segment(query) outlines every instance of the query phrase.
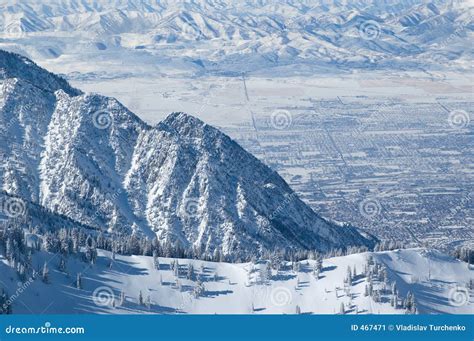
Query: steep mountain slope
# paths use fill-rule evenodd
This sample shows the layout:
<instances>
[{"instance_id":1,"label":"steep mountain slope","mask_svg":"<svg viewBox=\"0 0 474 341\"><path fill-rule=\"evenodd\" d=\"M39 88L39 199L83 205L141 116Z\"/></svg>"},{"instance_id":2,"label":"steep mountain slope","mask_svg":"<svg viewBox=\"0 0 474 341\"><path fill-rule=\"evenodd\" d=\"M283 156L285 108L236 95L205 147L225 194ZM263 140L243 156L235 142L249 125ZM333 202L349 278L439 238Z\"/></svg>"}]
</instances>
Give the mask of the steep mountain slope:
<instances>
[{"instance_id":1,"label":"steep mountain slope","mask_svg":"<svg viewBox=\"0 0 474 341\"><path fill-rule=\"evenodd\" d=\"M67 215L86 224L100 228L126 232L131 232L130 228L135 222L134 215L127 203L126 194L123 190L122 183L130 165L132 155L137 138L146 125L114 99L107 98L97 95L86 95L75 97L70 97L60 90L57 94L56 108L51 118L45 140L45 146L40 165L40 204L56 212ZM142 232L149 232L143 224Z\"/></svg>"},{"instance_id":2,"label":"steep mountain slope","mask_svg":"<svg viewBox=\"0 0 474 341\"><path fill-rule=\"evenodd\" d=\"M13 300L13 313L36 314L42 313L55 314L154 314L159 313L202 314L295 314L298 306L301 313L326 314L340 314L342 304L346 314L403 314L407 311L400 306L409 292L413 292L418 312L424 314L473 314L474 302L465 285L474 277L467 264L433 251L415 249L373 253L365 253L325 259L318 280L313 273L314 260L299 262L301 269L294 271L288 262L279 271L273 270L270 278L264 279L261 275L266 267L264 263L254 264L250 263L236 264L207 262L195 260L178 259L180 272L171 270L174 259L159 258L160 270L155 269L152 257L134 256L117 256L114 261L111 254L100 250L95 266L81 262L78 258L69 257L65 273L57 269L58 257L46 252L34 253L32 262L33 268L41 268L46 261L50 270L48 283L43 283L40 278L17 284L15 271L8 266L5 259L0 258L0 281L12 298L22 288L19 298ZM378 301L364 292L370 281L364 272L369 257L387 269L389 285ZM392 282L398 289L398 309L390 305ZM344 284L348 267L357 271L350 286ZM373 279L373 290L382 290L384 284ZM76 273L82 273L82 288L77 288ZM187 272L190 264L194 267L194 275L188 280ZM203 288L198 297L194 294L197 287ZM138 304L141 291L143 303Z\"/></svg>"},{"instance_id":3,"label":"steep mountain slope","mask_svg":"<svg viewBox=\"0 0 474 341\"><path fill-rule=\"evenodd\" d=\"M58 230L62 228L81 228L88 231L90 233L99 232L97 231L92 231L90 226L85 225L66 216L54 213L42 206L22 198L10 195L4 191L0 191L0 232L11 228L15 226L29 227L46 232L49 231Z\"/></svg>"},{"instance_id":4,"label":"steep mountain slope","mask_svg":"<svg viewBox=\"0 0 474 341\"><path fill-rule=\"evenodd\" d=\"M46 134L50 119L55 107L55 100L54 91L61 89L73 96L81 93L73 88L63 79L39 67L27 58L0 50L0 118L2 123L0 127L0 154L2 161L2 170L0 174L0 182L2 189L31 200L38 201L38 167L42 150L42 139Z\"/></svg>"},{"instance_id":5,"label":"steep mountain slope","mask_svg":"<svg viewBox=\"0 0 474 341\"><path fill-rule=\"evenodd\" d=\"M16 54L0 50L0 80L11 79L21 79L44 91L53 92L60 89L72 96L78 95L82 92L70 86L66 80L42 68L26 57Z\"/></svg>"},{"instance_id":6,"label":"steep mountain slope","mask_svg":"<svg viewBox=\"0 0 474 341\"><path fill-rule=\"evenodd\" d=\"M226 254L238 253L243 249L266 250L291 247L324 250L330 245L337 247L354 244L364 244L364 239L353 228L333 226L319 217L301 201L280 176L244 150L227 136L197 119L182 113L174 113L158 125L140 140L135 151L133 166L126 179L126 187L138 212L144 212L144 217L160 236L173 237L186 244L200 245L207 250L212 250L220 244ZM150 145L155 145L155 140L160 142L152 154Z\"/></svg>"},{"instance_id":7,"label":"steep mountain slope","mask_svg":"<svg viewBox=\"0 0 474 341\"><path fill-rule=\"evenodd\" d=\"M277 249L326 251L332 248L373 245L373 240L364 237L351 227L336 226L322 219L301 201L280 176L244 150L223 133L184 113L174 113L155 127L148 126L114 99L92 94L83 94L65 84L63 89L59 79L40 70L29 60L16 55L15 69L22 70L26 68L30 76L23 78L8 78L3 81L1 114L2 132L0 137L5 143L6 160L0 169L1 186L7 193L41 205L52 212L60 214L86 225L111 232L129 233L136 232L151 237L156 235L163 242L169 241L187 249L196 248L207 254L219 251L227 255L246 257ZM44 87L35 81L47 76ZM6 75L12 74L6 63Z\"/></svg>"}]
</instances>

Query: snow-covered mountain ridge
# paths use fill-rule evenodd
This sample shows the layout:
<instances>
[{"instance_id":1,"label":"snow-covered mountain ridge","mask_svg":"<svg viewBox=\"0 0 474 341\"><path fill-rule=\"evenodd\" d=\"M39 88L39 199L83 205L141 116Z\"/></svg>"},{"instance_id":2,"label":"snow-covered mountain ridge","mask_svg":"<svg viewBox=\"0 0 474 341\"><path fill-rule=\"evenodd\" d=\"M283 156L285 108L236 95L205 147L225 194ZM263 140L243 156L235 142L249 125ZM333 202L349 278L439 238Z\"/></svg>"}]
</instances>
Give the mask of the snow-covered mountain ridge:
<instances>
[{"instance_id":1,"label":"snow-covered mountain ridge","mask_svg":"<svg viewBox=\"0 0 474 341\"><path fill-rule=\"evenodd\" d=\"M1 82L0 106L2 153L3 162L0 170L1 188L9 194L42 206L52 212L63 215L83 224L108 232L137 233L167 241L187 249L197 248L208 254L218 251L224 254L246 257L275 249L310 250L324 251L352 246L373 246L373 240L362 236L355 228L335 225L320 217L300 200L280 176L244 150L226 135L197 119L183 113L174 113L155 127L147 125L116 100L95 94L83 94L55 76L41 70L28 59L0 51L0 60L10 60L2 63L5 77ZM24 71L14 72L9 70L27 70L28 77L23 77Z\"/></svg>"},{"instance_id":2,"label":"snow-covered mountain ridge","mask_svg":"<svg viewBox=\"0 0 474 341\"><path fill-rule=\"evenodd\" d=\"M472 3L468 1L385 1L361 0L330 3L324 0L312 1L275 0L234 2L230 0L218 1L203 0L189 1L104 1L52 0L39 2L2 0L0 4L0 29L3 33L2 46L29 56L36 60L69 58L73 56L102 59L115 59L117 54L146 63L164 65L171 61L172 67L178 67L181 62L186 70L226 72L256 71L274 67L295 64L319 70L326 69L378 68L387 69L443 69L448 62L451 68L470 69L472 32L474 28L472 18Z\"/></svg>"}]
</instances>

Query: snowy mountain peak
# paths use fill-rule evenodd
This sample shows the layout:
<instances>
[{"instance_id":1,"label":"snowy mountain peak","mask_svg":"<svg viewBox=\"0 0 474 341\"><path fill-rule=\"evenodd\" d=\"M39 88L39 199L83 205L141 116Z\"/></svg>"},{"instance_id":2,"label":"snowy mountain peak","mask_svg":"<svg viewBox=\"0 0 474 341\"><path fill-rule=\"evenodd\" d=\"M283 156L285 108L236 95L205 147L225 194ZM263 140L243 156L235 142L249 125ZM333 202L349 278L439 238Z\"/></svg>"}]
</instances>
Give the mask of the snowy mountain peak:
<instances>
[{"instance_id":1,"label":"snowy mountain peak","mask_svg":"<svg viewBox=\"0 0 474 341\"><path fill-rule=\"evenodd\" d=\"M24 80L39 88L50 92L54 92L58 90L62 90L71 96L75 96L81 94L80 91L70 86L66 80L45 70L26 57L13 53L2 50L0 50L0 80L15 78Z\"/></svg>"},{"instance_id":2,"label":"snowy mountain peak","mask_svg":"<svg viewBox=\"0 0 474 341\"><path fill-rule=\"evenodd\" d=\"M181 112L174 112L167 116L158 126L164 128L168 127L175 131L179 136L183 138L190 137L195 137L203 134L206 130L208 131L210 127L205 123L199 119L191 115Z\"/></svg>"},{"instance_id":3,"label":"snowy mountain peak","mask_svg":"<svg viewBox=\"0 0 474 341\"><path fill-rule=\"evenodd\" d=\"M169 114L163 122L164 123L173 127L177 126L190 125L196 127L201 127L205 125L205 123L201 120L189 114L182 112L174 112L170 114Z\"/></svg>"},{"instance_id":4,"label":"snowy mountain peak","mask_svg":"<svg viewBox=\"0 0 474 341\"><path fill-rule=\"evenodd\" d=\"M6 192L40 205L54 213L64 215L82 224L113 233L139 233L181 246L186 249L200 249L205 255L217 252L243 258L277 249L326 251L333 248L346 248L350 246L373 246L373 241L362 236L353 228L337 226L323 219L302 202L280 176L217 129L192 116L182 113L173 113L157 126L151 128L116 100L96 94L83 94L69 86L66 82L18 56L2 54L8 57L6 75L18 75L20 85L3 87L1 95L5 100L0 110L1 123L10 129L0 131L8 161L0 171L1 186ZM19 137L29 143L16 148L11 144ZM33 108L25 113L24 107ZM13 120L15 124L6 124Z\"/></svg>"}]
</instances>

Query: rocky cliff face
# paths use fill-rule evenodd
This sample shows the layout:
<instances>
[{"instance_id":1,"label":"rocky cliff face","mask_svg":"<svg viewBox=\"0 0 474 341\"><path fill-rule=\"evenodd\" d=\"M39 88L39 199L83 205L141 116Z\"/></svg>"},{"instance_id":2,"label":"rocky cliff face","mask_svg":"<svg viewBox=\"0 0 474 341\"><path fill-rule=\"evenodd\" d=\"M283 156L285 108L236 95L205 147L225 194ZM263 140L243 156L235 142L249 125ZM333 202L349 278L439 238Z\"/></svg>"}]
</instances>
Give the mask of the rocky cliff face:
<instances>
[{"instance_id":1,"label":"rocky cliff face","mask_svg":"<svg viewBox=\"0 0 474 341\"><path fill-rule=\"evenodd\" d=\"M303 203L279 175L243 149L225 134L197 119L183 113L174 113L152 128L114 99L94 94L84 94L68 85L65 81L41 69L29 60L19 56L0 52L0 65L2 69L0 113L3 163L0 172L1 187L5 192L89 226L111 232L140 233L189 248L194 247L210 253L219 250L225 254L246 255L281 249L325 250L350 246L371 245L371 241L362 236L353 228L337 226L324 220Z\"/></svg>"}]
</instances>

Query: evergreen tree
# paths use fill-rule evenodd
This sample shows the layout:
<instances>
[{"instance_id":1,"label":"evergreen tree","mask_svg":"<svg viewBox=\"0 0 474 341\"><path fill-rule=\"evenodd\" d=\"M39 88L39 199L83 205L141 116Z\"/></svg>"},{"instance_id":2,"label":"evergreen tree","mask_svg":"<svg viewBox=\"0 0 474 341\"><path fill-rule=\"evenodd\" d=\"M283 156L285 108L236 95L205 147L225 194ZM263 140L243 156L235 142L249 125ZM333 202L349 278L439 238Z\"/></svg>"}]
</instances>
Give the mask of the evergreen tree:
<instances>
[{"instance_id":1,"label":"evergreen tree","mask_svg":"<svg viewBox=\"0 0 474 341\"><path fill-rule=\"evenodd\" d=\"M190 280L194 281L195 279L195 274L193 265L190 263L188 264L187 279Z\"/></svg>"},{"instance_id":2,"label":"evergreen tree","mask_svg":"<svg viewBox=\"0 0 474 341\"><path fill-rule=\"evenodd\" d=\"M12 314L12 308L11 304L10 299L6 291L2 289L1 293L0 294L0 315L3 314Z\"/></svg>"},{"instance_id":3,"label":"evergreen tree","mask_svg":"<svg viewBox=\"0 0 474 341\"><path fill-rule=\"evenodd\" d=\"M78 273L76 279L76 288L78 289L82 289L82 277L81 273Z\"/></svg>"},{"instance_id":4,"label":"evergreen tree","mask_svg":"<svg viewBox=\"0 0 474 341\"><path fill-rule=\"evenodd\" d=\"M150 310L151 308L151 299L150 295L147 296L146 305L147 309Z\"/></svg>"},{"instance_id":5,"label":"evergreen tree","mask_svg":"<svg viewBox=\"0 0 474 341\"><path fill-rule=\"evenodd\" d=\"M61 256L60 261L59 259L58 270L62 272L67 272L66 269L67 268L66 264L66 260L65 258Z\"/></svg>"},{"instance_id":6,"label":"evergreen tree","mask_svg":"<svg viewBox=\"0 0 474 341\"><path fill-rule=\"evenodd\" d=\"M120 298L119 305L122 306L124 305L125 301L126 300L124 291L122 290L120 294Z\"/></svg>"},{"instance_id":7,"label":"evergreen tree","mask_svg":"<svg viewBox=\"0 0 474 341\"><path fill-rule=\"evenodd\" d=\"M199 280L198 279L196 287L194 288L193 293L194 297L197 298L204 294L205 290L204 284Z\"/></svg>"},{"instance_id":8,"label":"evergreen tree","mask_svg":"<svg viewBox=\"0 0 474 341\"><path fill-rule=\"evenodd\" d=\"M45 262L43 267L42 274L42 281L45 283L49 283L49 269L46 262Z\"/></svg>"},{"instance_id":9,"label":"evergreen tree","mask_svg":"<svg viewBox=\"0 0 474 341\"><path fill-rule=\"evenodd\" d=\"M153 251L153 263L156 270L160 270L160 265L158 257L158 253L155 249L155 251Z\"/></svg>"},{"instance_id":10,"label":"evergreen tree","mask_svg":"<svg viewBox=\"0 0 474 341\"><path fill-rule=\"evenodd\" d=\"M371 278L369 278L368 289L369 295L372 296L374 291L373 288L373 283Z\"/></svg>"},{"instance_id":11,"label":"evergreen tree","mask_svg":"<svg viewBox=\"0 0 474 341\"><path fill-rule=\"evenodd\" d=\"M95 264L97 256L97 250L96 248L94 239L89 235L86 240L86 251L85 256L87 261L91 264Z\"/></svg>"},{"instance_id":12,"label":"evergreen tree","mask_svg":"<svg viewBox=\"0 0 474 341\"><path fill-rule=\"evenodd\" d=\"M347 281L348 285L351 285L352 283L352 272L350 266L348 266L347 269Z\"/></svg>"},{"instance_id":13,"label":"evergreen tree","mask_svg":"<svg viewBox=\"0 0 474 341\"><path fill-rule=\"evenodd\" d=\"M265 268L266 275L265 273L266 282L267 281L271 281L272 279L272 268L270 264L267 264Z\"/></svg>"},{"instance_id":14,"label":"evergreen tree","mask_svg":"<svg viewBox=\"0 0 474 341\"><path fill-rule=\"evenodd\" d=\"M341 302L340 309L340 314L345 314L345 310L344 303Z\"/></svg>"},{"instance_id":15,"label":"evergreen tree","mask_svg":"<svg viewBox=\"0 0 474 341\"><path fill-rule=\"evenodd\" d=\"M396 285L396 283L394 282L392 282L391 289L391 293L392 295L396 295L397 290Z\"/></svg>"},{"instance_id":16,"label":"evergreen tree","mask_svg":"<svg viewBox=\"0 0 474 341\"><path fill-rule=\"evenodd\" d=\"M408 292L404 302L404 308L406 309L406 313L411 314L416 312L415 295L410 292Z\"/></svg>"},{"instance_id":17,"label":"evergreen tree","mask_svg":"<svg viewBox=\"0 0 474 341\"><path fill-rule=\"evenodd\" d=\"M176 260L175 259L173 268L174 274L177 277L175 278L179 278L180 274L180 266L178 261Z\"/></svg>"},{"instance_id":18,"label":"evergreen tree","mask_svg":"<svg viewBox=\"0 0 474 341\"><path fill-rule=\"evenodd\" d=\"M52 234L48 232L48 233L45 234L42 239L43 240L42 249L47 252L51 252L53 253L57 251L56 249L55 251L55 242L54 242Z\"/></svg>"}]
</instances>

